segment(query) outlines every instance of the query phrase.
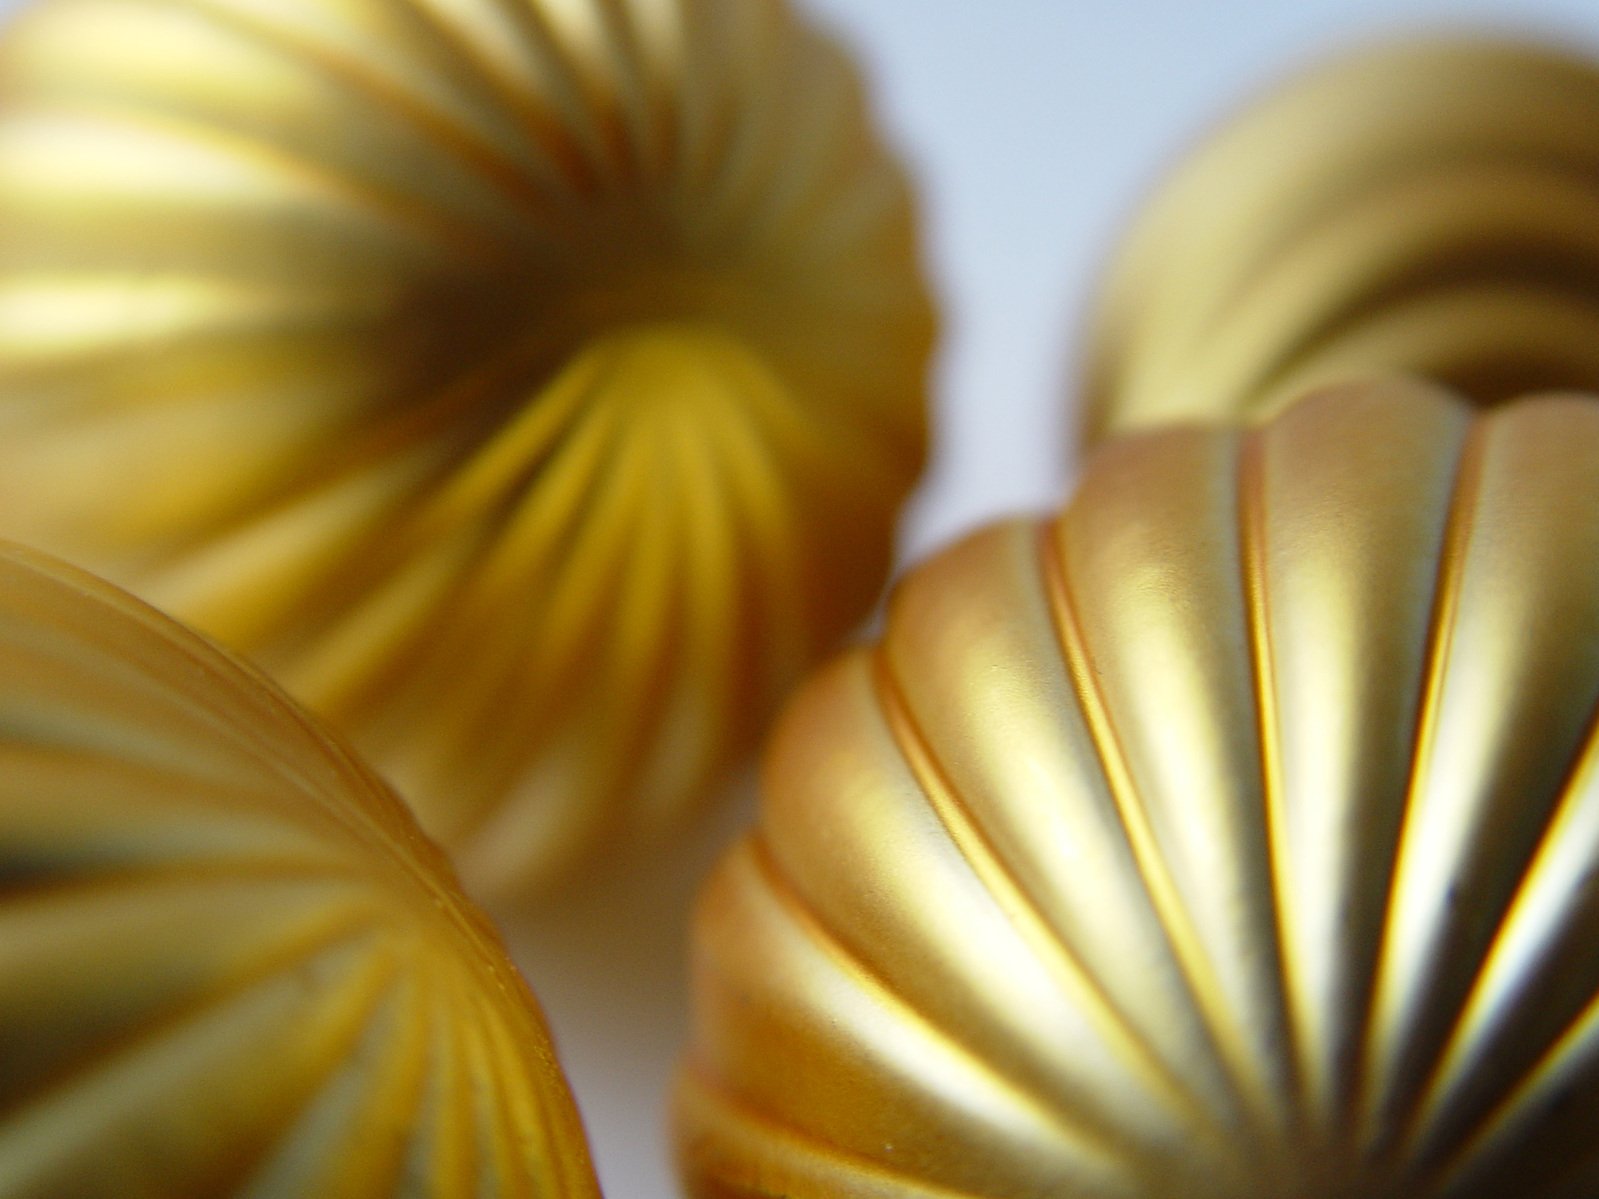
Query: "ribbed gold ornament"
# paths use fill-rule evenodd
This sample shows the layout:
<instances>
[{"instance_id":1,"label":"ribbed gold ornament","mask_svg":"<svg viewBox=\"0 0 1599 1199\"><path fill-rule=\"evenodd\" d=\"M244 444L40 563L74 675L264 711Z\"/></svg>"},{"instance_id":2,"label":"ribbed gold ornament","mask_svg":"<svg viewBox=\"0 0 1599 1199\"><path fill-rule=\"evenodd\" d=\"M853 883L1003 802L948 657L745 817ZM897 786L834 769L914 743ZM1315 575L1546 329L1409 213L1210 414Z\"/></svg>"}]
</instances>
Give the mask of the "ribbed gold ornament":
<instances>
[{"instance_id":1,"label":"ribbed gold ornament","mask_svg":"<svg viewBox=\"0 0 1599 1199\"><path fill-rule=\"evenodd\" d=\"M1155 192L1112 259L1088 341L1082 436L1089 443L1115 432L1192 419L1233 419L1273 412L1315 387L1360 373L1399 369L1443 381L1483 404L1546 388L1599 389L1599 64L1530 44L1483 38L1402 42L1362 50L1331 61L1249 107L1190 156Z\"/></svg>"},{"instance_id":2,"label":"ribbed gold ornament","mask_svg":"<svg viewBox=\"0 0 1599 1199\"><path fill-rule=\"evenodd\" d=\"M0 546L0 1195L8 1199L161 1199L229 1195L261 1199L513 1199L598 1199L582 1131L536 1005L487 921L461 893L448 866L399 802L272 684L115 588L29 552Z\"/></svg>"},{"instance_id":3,"label":"ribbed gold ornament","mask_svg":"<svg viewBox=\"0 0 1599 1199\"><path fill-rule=\"evenodd\" d=\"M533 888L603 847L677 823L750 746L778 695L874 600L886 572L896 510L921 467L930 319L903 177L874 136L852 68L834 44L772 0L39 0L0 43L0 532L82 562L243 651L355 739L453 851L469 883L488 892Z\"/></svg>"},{"instance_id":4,"label":"ribbed gold ornament","mask_svg":"<svg viewBox=\"0 0 1599 1199\"><path fill-rule=\"evenodd\" d=\"M912 573L895 593L882 642L835 662L801 692L769 748L759 828L730 854L702 896L694 947L695 1025L676 1103L681 1160L693 1196L908 1199L1581 1199L1599 1192L1599 419L1599 400L1542 397L1477 416L1441 391L1397 381L1323 392L1254 431L1180 428L1107 443L1091 462L1073 503L1053 522L1012 522L979 533Z\"/></svg>"}]
</instances>

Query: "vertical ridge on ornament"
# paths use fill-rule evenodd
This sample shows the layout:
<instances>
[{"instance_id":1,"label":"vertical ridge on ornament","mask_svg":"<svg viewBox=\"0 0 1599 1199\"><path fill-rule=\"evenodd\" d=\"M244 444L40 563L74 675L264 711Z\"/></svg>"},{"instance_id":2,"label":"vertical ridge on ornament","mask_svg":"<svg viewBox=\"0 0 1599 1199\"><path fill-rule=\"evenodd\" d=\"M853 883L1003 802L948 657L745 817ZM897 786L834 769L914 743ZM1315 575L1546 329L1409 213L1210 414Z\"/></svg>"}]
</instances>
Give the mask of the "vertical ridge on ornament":
<instances>
[{"instance_id":1,"label":"vertical ridge on ornament","mask_svg":"<svg viewBox=\"0 0 1599 1199\"><path fill-rule=\"evenodd\" d=\"M1143 810L1121 746L1098 685L1060 547L1063 536L1058 526L1041 532L1038 553L1052 622L1093 757L1099 764L1114 820L1113 828L1124 842L1128 861L1154 917L1157 934L1174 969L1176 982L1197 1018L1206 1045L1224 1079L1231 1119L1247 1126L1251 1102L1247 1080L1240 1078L1224 1032L1216 1027L1217 1013L1203 995L1203 980L1193 976L1205 970L1197 935L1181 918L1181 904L1159 846ZM1184 926L1173 928L1174 918Z\"/></svg>"},{"instance_id":2,"label":"vertical ridge on ornament","mask_svg":"<svg viewBox=\"0 0 1599 1199\"><path fill-rule=\"evenodd\" d=\"M1082 499L1055 526L1055 543L1077 643L1067 654L1082 657L1073 674L1085 684L1085 707L1100 714L1099 757L1114 780L1129 837L1200 1012L1204 1012L1249 1116L1267 1145L1275 1142L1290 1078L1258 1072L1266 1063L1286 1064L1270 1047L1284 1040L1274 914L1269 905L1268 860L1262 809L1246 802L1226 809L1192 804L1188 794L1230 786L1260 793L1257 707L1247 670L1246 617L1237 544L1236 440L1225 434L1172 432L1164 442L1151 442L1139 461L1118 465L1115 446L1103 451L1098 472L1085 482ZM1127 506L1147 508L1151 486L1174 501L1157 519L1128 517ZM1159 701L1191 714L1182 721L1157 720L1141 707ZM1184 605L1163 606L1164 588L1190 596ZM1203 628L1190 626L1195 610L1212 614ZM1215 722L1193 717L1218 708L1226 715ZM1162 678L1160 692L1140 683L1145 678ZM1136 641L1125 635L1132 626L1142 630Z\"/></svg>"},{"instance_id":3,"label":"vertical ridge on ornament","mask_svg":"<svg viewBox=\"0 0 1599 1199\"><path fill-rule=\"evenodd\" d=\"M1394 955L1407 964L1405 976L1420 993L1387 993L1387 1016L1411 1031L1406 1043L1433 1059L1450 1025L1431 1027L1434 1012L1452 1022L1529 858L1552 805L1562 790L1551 771L1565 772L1581 732L1564 712L1557 721L1546 714L1531 725L1540 735L1522 737L1519 746L1496 746L1491 739L1448 737L1457 748L1446 763L1426 751L1418 755L1418 784L1397 877L1402 911L1412 919L1394 926ZM1468 673L1505 671L1503 646L1517 652L1518 669L1499 680L1494 707L1513 711L1533 676L1543 685L1581 668L1583 655L1538 645L1537 628L1551 616L1548 612L1506 613L1503 600L1494 603L1493 628L1484 628L1479 595L1496 594L1497 580L1508 576L1557 577L1570 566L1550 560L1534 563L1492 540L1478 518L1465 523L1451 623L1455 636L1441 646L1445 661ZM1479 493L1506 489L1534 513L1541 507L1555 518L1563 505L1551 492L1542 497L1498 466L1494 421L1485 430ZM1488 716L1472 708L1485 703L1439 673L1435 680L1437 736L1448 736L1450 723L1479 727ZM1461 792L1462 752L1497 763L1498 770L1479 772L1513 792L1551 797L1531 805L1511 804L1491 793ZM1445 953L1463 978L1438 977L1424 965ZM1525 533L1518 548L1530 557L1540 538ZM1491 636L1506 627L1526 630L1515 637ZM1398 1080L1408 1094L1426 1080ZM1443 904L1462 908L1445 922ZM1436 941L1447 930L1454 944ZM1490 869L1496 861L1514 870ZM1581 711L1592 709L1593 695ZM1493 565L1477 565L1486 556Z\"/></svg>"},{"instance_id":4,"label":"vertical ridge on ornament","mask_svg":"<svg viewBox=\"0 0 1599 1199\"><path fill-rule=\"evenodd\" d=\"M1300 985L1293 992L1297 1043L1320 1054L1300 1057L1309 1110L1330 1131L1352 1134L1359 1054L1373 950L1365 937L1342 949L1351 925L1373 933L1381 927L1402 798L1379 780L1412 755L1411 732L1423 693L1424 661L1443 531L1436 513L1454 482L1455 458L1437 448L1461 437L1466 421L1435 389L1394 384L1379 405L1351 387L1336 401L1384 415L1396 400L1412 407L1383 445L1342 448L1357 461L1328 461L1321 438L1334 434L1326 405L1292 411L1267 429L1240 435L1253 452L1259 493L1258 578L1273 649L1257 687L1272 709L1295 712L1295 720L1273 720L1262 751L1277 771L1276 882L1284 952ZM1348 541L1309 537L1295 532L1328 518L1346 522ZM1344 655L1336 648L1357 635L1382 643L1368 658ZM1386 511L1369 496L1398 495Z\"/></svg>"}]
</instances>

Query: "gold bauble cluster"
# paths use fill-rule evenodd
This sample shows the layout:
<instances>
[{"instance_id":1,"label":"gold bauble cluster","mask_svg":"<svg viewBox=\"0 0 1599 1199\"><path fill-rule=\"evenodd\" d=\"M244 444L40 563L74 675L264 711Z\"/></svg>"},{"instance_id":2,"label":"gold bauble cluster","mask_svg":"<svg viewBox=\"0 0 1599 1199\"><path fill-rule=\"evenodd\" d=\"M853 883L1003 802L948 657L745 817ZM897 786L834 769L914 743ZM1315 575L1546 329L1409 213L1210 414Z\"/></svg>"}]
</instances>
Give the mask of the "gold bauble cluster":
<instances>
[{"instance_id":1,"label":"gold bauble cluster","mask_svg":"<svg viewBox=\"0 0 1599 1199\"><path fill-rule=\"evenodd\" d=\"M921 467L932 320L904 177L875 134L848 60L780 0L40 0L0 41L0 532L103 573L253 659L265 674L127 594L33 549L0 545L0 1197L598 1196L581 1128L534 999L457 878L496 896L534 893L679 823L737 767L787 686L870 608L886 572L896 512ZM1344 57L1281 90L1202 147L1144 210L1110 267L1088 343L1083 432L1096 451L1062 513L983 529L907 576L878 639L825 667L795 698L766 755L759 822L712 875L695 921L693 1032L673 1102L683 1177L699 1199L1581 1199L1599 1192L1599 405L1599 86L1599 67L1536 47L1486 39L1402 44Z\"/></svg>"}]
</instances>

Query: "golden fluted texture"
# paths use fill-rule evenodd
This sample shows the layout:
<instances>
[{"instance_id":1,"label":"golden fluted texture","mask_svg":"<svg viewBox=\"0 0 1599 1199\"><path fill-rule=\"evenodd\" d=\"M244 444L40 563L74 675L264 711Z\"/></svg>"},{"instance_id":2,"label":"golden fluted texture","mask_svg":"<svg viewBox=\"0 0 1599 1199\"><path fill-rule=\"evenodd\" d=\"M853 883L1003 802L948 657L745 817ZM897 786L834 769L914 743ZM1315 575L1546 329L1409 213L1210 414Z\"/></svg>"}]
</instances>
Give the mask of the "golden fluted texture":
<instances>
[{"instance_id":1,"label":"golden fluted texture","mask_svg":"<svg viewBox=\"0 0 1599 1199\"><path fill-rule=\"evenodd\" d=\"M916 258L906 183L873 134L851 64L780 0L41 0L0 43L0 532L89 566L244 652L346 732L397 786L482 892L534 890L587 855L675 824L747 752L780 693L870 606L885 577L896 510L921 467L931 314Z\"/></svg>"},{"instance_id":2,"label":"golden fluted texture","mask_svg":"<svg viewBox=\"0 0 1599 1199\"><path fill-rule=\"evenodd\" d=\"M536 1005L487 921L461 893L447 864L395 797L275 687L198 637L100 581L29 552L0 545L0 1195L8 1199L154 1199L230 1195L260 1199L598 1199L582 1131Z\"/></svg>"},{"instance_id":3,"label":"golden fluted texture","mask_svg":"<svg viewBox=\"0 0 1599 1199\"><path fill-rule=\"evenodd\" d=\"M729 854L701 897L694 947L695 1024L677 1098L679 1150L693 1196L899 1199L1583 1199L1599 1190L1599 477L1599 400L1545 397L1473 417L1467 406L1421 384L1389 383L1320 393L1254 432L1177 428L1106 444L1058 520L1008 523L979 533L912 573L895 594L881 645L849 654L803 688L770 746L759 828Z\"/></svg>"},{"instance_id":4,"label":"golden fluted texture","mask_svg":"<svg viewBox=\"0 0 1599 1199\"><path fill-rule=\"evenodd\" d=\"M1271 413L1314 387L1372 371L1402 370L1446 382L1483 404L1546 388L1599 389L1599 64L1532 45L1486 38L1403 42L1366 49L1332 60L1243 110L1157 188L1111 261L1089 337L1081 435L1088 443L1119 431L1190 419L1229 419Z\"/></svg>"}]
</instances>

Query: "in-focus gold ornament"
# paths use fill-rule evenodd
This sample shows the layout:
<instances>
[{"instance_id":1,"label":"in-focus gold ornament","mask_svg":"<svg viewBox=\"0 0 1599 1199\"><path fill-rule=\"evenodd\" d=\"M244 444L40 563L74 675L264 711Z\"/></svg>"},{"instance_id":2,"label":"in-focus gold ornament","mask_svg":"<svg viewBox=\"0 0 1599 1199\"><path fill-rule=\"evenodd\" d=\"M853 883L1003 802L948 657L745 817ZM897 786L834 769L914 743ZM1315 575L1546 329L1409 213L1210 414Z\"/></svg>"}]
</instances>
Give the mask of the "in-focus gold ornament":
<instances>
[{"instance_id":1,"label":"in-focus gold ornament","mask_svg":"<svg viewBox=\"0 0 1599 1199\"><path fill-rule=\"evenodd\" d=\"M10 1199L162 1199L225 1194L257 1198L598 1199L583 1134L536 1005L486 919L461 893L448 866L400 802L273 685L122 592L32 553L0 546L0 1195Z\"/></svg>"},{"instance_id":2,"label":"in-focus gold ornament","mask_svg":"<svg viewBox=\"0 0 1599 1199\"><path fill-rule=\"evenodd\" d=\"M882 644L847 655L802 690L769 748L759 828L730 854L703 894L695 941L696 1022L676 1101L681 1161L694 1196L1037 1199L1580 1199L1599 1189L1599 446L1599 401L1531 399L1481 415L1424 384L1385 383L1320 393L1255 431L1177 428L1108 443L1092 461L1074 502L1052 523L1014 522L981 532L914 572L895 592Z\"/></svg>"},{"instance_id":3,"label":"in-focus gold ornament","mask_svg":"<svg viewBox=\"0 0 1599 1199\"><path fill-rule=\"evenodd\" d=\"M1119 431L1190 419L1230 419L1273 412L1315 387L1374 370L1407 371L1443 381L1484 404L1547 388L1599 389L1599 64L1528 44L1486 39L1400 43L1354 53L1323 66L1249 108L1201 147L1156 192L1112 260L1090 337L1081 435L1090 442Z\"/></svg>"},{"instance_id":4,"label":"in-focus gold ornament","mask_svg":"<svg viewBox=\"0 0 1599 1199\"><path fill-rule=\"evenodd\" d=\"M0 44L0 532L89 566L246 653L347 733L401 789L478 889L534 888L597 847L676 823L752 744L776 699L874 600L887 570L895 513L922 463L930 308L917 261L906 183L873 134L854 72L836 45L772 0L41 0Z\"/></svg>"}]
</instances>

